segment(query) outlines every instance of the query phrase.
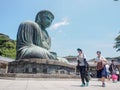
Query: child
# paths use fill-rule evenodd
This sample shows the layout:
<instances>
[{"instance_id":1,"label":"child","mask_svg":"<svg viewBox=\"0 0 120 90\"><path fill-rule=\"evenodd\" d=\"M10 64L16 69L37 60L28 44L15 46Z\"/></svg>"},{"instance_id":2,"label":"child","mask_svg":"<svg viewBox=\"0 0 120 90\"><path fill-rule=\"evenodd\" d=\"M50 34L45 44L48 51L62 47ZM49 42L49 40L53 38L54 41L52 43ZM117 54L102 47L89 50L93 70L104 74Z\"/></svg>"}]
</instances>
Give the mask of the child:
<instances>
[{"instance_id":1,"label":"child","mask_svg":"<svg viewBox=\"0 0 120 90\"><path fill-rule=\"evenodd\" d=\"M116 74L112 74L112 80L114 83L117 82L118 76Z\"/></svg>"}]
</instances>

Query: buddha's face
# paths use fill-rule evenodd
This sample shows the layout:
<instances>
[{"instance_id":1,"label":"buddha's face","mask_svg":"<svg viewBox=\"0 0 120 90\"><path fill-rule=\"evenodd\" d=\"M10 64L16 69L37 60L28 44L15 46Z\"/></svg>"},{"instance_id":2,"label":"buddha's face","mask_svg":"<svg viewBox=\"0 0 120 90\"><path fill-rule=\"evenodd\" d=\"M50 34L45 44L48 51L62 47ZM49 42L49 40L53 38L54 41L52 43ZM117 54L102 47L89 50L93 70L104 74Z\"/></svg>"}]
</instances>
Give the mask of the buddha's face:
<instances>
[{"instance_id":1,"label":"buddha's face","mask_svg":"<svg viewBox=\"0 0 120 90\"><path fill-rule=\"evenodd\" d=\"M51 24L53 20L53 16L49 13L44 13L41 18L41 25L45 28L49 27Z\"/></svg>"}]
</instances>

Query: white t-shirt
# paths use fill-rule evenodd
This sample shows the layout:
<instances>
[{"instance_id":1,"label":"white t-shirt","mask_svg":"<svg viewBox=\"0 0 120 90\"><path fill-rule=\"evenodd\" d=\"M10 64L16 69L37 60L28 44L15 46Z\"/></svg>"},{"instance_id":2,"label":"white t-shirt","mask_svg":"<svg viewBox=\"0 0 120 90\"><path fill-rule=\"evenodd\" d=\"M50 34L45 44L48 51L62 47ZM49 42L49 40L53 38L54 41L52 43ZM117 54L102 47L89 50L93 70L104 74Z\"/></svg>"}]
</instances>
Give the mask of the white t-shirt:
<instances>
[{"instance_id":1,"label":"white t-shirt","mask_svg":"<svg viewBox=\"0 0 120 90\"><path fill-rule=\"evenodd\" d=\"M100 62L100 60L104 60L106 59L102 56L98 57L97 58L96 56L95 61Z\"/></svg>"},{"instance_id":2,"label":"white t-shirt","mask_svg":"<svg viewBox=\"0 0 120 90\"><path fill-rule=\"evenodd\" d=\"M117 75L118 73L119 75L119 71L117 67L115 71Z\"/></svg>"},{"instance_id":3,"label":"white t-shirt","mask_svg":"<svg viewBox=\"0 0 120 90\"><path fill-rule=\"evenodd\" d=\"M107 64L103 62L107 60L102 56L98 57L96 57L95 60L97 62L101 62L102 60L103 64Z\"/></svg>"},{"instance_id":4,"label":"white t-shirt","mask_svg":"<svg viewBox=\"0 0 120 90\"><path fill-rule=\"evenodd\" d=\"M107 64L104 66L106 67L106 71L109 72L110 72L109 69L110 66Z\"/></svg>"},{"instance_id":5,"label":"white t-shirt","mask_svg":"<svg viewBox=\"0 0 120 90\"><path fill-rule=\"evenodd\" d=\"M80 62L79 66L80 65L81 66L85 66L85 64L84 60L86 57L86 55L82 54L77 56L77 60L81 61Z\"/></svg>"}]
</instances>

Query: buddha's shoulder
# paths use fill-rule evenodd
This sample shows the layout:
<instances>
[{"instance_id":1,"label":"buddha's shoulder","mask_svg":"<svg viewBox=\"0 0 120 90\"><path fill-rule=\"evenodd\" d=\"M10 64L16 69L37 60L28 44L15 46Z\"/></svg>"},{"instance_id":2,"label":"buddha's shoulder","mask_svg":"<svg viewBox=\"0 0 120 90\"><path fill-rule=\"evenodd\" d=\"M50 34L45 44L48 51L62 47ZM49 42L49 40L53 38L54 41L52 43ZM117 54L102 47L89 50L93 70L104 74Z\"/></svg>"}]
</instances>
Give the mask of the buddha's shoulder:
<instances>
[{"instance_id":1,"label":"buddha's shoulder","mask_svg":"<svg viewBox=\"0 0 120 90\"><path fill-rule=\"evenodd\" d=\"M36 22L28 20L25 21L20 23L23 25L31 25L38 26L38 24Z\"/></svg>"}]
</instances>

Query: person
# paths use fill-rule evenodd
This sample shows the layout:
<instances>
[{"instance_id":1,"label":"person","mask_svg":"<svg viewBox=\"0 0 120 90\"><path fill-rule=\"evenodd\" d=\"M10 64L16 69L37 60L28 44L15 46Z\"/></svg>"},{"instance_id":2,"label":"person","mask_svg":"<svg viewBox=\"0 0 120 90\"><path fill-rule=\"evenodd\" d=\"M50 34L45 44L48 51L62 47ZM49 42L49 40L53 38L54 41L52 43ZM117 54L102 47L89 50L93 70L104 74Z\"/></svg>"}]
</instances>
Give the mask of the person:
<instances>
[{"instance_id":1,"label":"person","mask_svg":"<svg viewBox=\"0 0 120 90\"><path fill-rule=\"evenodd\" d=\"M107 77L108 81L110 81L110 71L109 70L110 66L111 65L107 64L104 66L106 67Z\"/></svg>"},{"instance_id":2,"label":"person","mask_svg":"<svg viewBox=\"0 0 120 90\"><path fill-rule=\"evenodd\" d=\"M77 49L78 53L77 59L80 73L82 82L81 87L88 86L89 84L89 73L88 75L89 70L89 66L86 60L86 56L85 55L82 51L82 49L78 49L80 48ZM86 80L86 84L85 82Z\"/></svg>"},{"instance_id":3,"label":"person","mask_svg":"<svg viewBox=\"0 0 120 90\"><path fill-rule=\"evenodd\" d=\"M97 65L97 79L98 77L100 81L101 79L102 85L102 87L105 87L105 79L107 76L106 68L105 65L107 64L107 60L101 55L101 51L97 51L97 57L95 58L95 62Z\"/></svg>"},{"instance_id":4,"label":"person","mask_svg":"<svg viewBox=\"0 0 120 90\"><path fill-rule=\"evenodd\" d=\"M116 67L115 62L114 60L111 60L111 63L109 68L111 75L117 73L115 71Z\"/></svg>"},{"instance_id":5,"label":"person","mask_svg":"<svg viewBox=\"0 0 120 90\"><path fill-rule=\"evenodd\" d=\"M112 74L111 78L112 78L113 83L116 83L118 78L119 77L115 74Z\"/></svg>"},{"instance_id":6,"label":"person","mask_svg":"<svg viewBox=\"0 0 120 90\"><path fill-rule=\"evenodd\" d=\"M34 58L47 59L54 59L55 61L56 57L56 53L48 51L50 50L51 42L51 40L49 35L47 31L46 32L46 28L50 26L54 18L54 16L50 11L46 10L41 10L43 11L38 12L35 19L35 22L31 21L26 21L21 23L18 29L17 36L16 52L17 50L16 59L17 60L18 60L30 58Z\"/></svg>"},{"instance_id":7,"label":"person","mask_svg":"<svg viewBox=\"0 0 120 90\"><path fill-rule=\"evenodd\" d=\"M119 76L120 72L119 74L119 69L117 65L116 64L116 68L115 71L118 78L117 77L117 81L120 81L120 74Z\"/></svg>"},{"instance_id":8,"label":"person","mask_svg":"<svg viewBox=\"0 0 120 90\"><path fill-rule=\"evenodd\" d=\"M118 74L118 69L116 65L115 66L115 61L113 60L111 60L111 63L109 68L112 79L113 82L116 82L118 78L117 72Z\"/></svg>"}]
</instances>

